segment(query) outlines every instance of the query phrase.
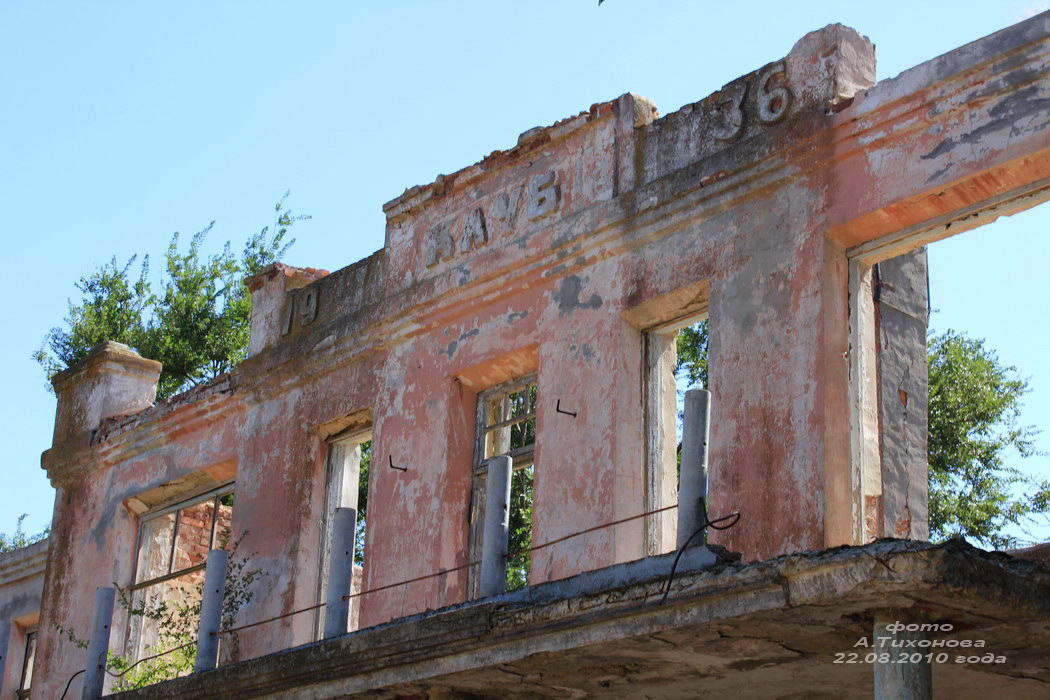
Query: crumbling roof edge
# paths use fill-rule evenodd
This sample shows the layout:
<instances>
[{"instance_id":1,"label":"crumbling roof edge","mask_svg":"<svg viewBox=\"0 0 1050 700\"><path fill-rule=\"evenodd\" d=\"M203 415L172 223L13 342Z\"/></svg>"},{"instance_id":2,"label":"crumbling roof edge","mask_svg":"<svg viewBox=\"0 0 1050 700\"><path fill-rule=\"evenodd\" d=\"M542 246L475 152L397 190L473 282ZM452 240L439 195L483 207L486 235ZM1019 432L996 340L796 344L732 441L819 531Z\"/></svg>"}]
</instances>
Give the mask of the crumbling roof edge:
<instances>
[{"instance_id":1,"label":"crumbling roof edge","mask_svg":"<svg viewBox=\"0 0 1050 700\"><path fill-rule=\"evenodd\" d=\"M656 114L656 108L649 100L633 93L626 93L614 99L593 104L589 109L559 120L550 125L533 127L520 134L515 145L505 150L496 149L477 162L448 174L438 175L432 183L409 187L400 195L384 203L383 210L390 219L406 214L435 197L444 195L456 187L461 187L508 162L549 143L562 139L585 125L615 114L619 103L627 98L639 105L645 105L646 115L635 115L635 126L649 122Z\"/></svg>"},{"instance_id":2,"label":"crumbling roof edge","mask_svg":"<svg viewBox=\"0 0 1050 700\"><path fill-rule=\"evenodd\" d=\"M138 427L171 414L183 408L195 405L211 397L235 392L238 385L236 370L219 375L211 380L197 385L170 398L159 400L151 406L137 413L110 417L103 420L92 438L91 446L96 447L127 433Z\"/></svg>"}]
</instances>

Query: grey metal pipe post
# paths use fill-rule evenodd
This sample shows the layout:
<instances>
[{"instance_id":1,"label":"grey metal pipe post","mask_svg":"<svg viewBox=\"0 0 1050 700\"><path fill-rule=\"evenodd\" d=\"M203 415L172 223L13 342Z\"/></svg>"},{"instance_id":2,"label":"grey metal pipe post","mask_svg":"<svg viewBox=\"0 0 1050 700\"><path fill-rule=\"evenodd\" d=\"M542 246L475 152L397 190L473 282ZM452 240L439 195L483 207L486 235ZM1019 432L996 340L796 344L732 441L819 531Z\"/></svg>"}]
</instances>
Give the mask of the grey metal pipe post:
<instances>
[{"instance_id":1,"label":"grey metal pipe post","mask_svg":"<svg viewBox=\"0 0 1050 700\"><path fill-rule=\"evenodd\" d=\"M701 507L701 499L707 499L708 463L708 445L710 430L711 391L692 388L685 393L684 418L677 520L677 548L681 549L693 534L703 526L706 516ZM693 538L689 546L700 546L706 543L703 535Z\"/></svg>"},{"instance_id":2,"label":"grey metal pipe post","mask_svg":"<svg viewBox=\"0 0 1050 700\"><path fill-rule=\"evenodd\" d=\"M324 639L347 634L351 603L347 596L351 593L353 570L353 559L356 534L356 508L337 508L334 515L331 536L329 571L325 602Z\"/></svg>"},{"instance_id":3,"label":"grey metal pipe post","mask_svg":"<svg viewBox=\"0 0 1050 700\"><path fill-rule=\"evenodd\" d=\"M110 633L115 597L115 589L111 587L101 587L96 590L91 635L86 655L85 672L82 693L82 700L97 700L102 697L109 646Z\"/></svg>"},{"instance_id":4,"label":"grey metal pipe post","mask_svg":"<svg viewBox=\"0 0 1050 700\"><path fill-rule=\"evenodd\" d=\"M488 460L485 509L484 518L479 592L482 598L492 596L505 592L506 586L507 559L509 532L509 513L513 464L512 458L508 456L497 456Z\"/></svg>"},{"instance_id":5,"label":"grey metal pipe post","mask_svg":"<svg viewBox=\"0 0 1050 700\"><path fill-rule=\"evenodd\" d=\"M228 560L228 551L221 549L209 551L207 559L197 643L197 656L193 672L200 672L215 669L218 661L219 645L219 636Z\"/></svg>"},{"instance_id":6,"label":"grey metal pipe post","mask_svg":"<svg viewBox=\"0 0 1050 700\"><path fill-rule=\"evenodd\" d=\"M929 656L929 648L915 648L905 645L905 641L921 641L927 638L926 632L902 629L908 625L901 621L901 616L890 611L876 615L874 627L874 645L871 649L877 660L873 663L875 700L933 700L932 679L932 666ZM913 664L912 659L917 659Z\"/></svg>"},{"instance_id":7,"label":"grey metal pipe post","mask_svg":"<svg viewBox=\"0 0 1050 700\"><path fill-rule=\"evenodd\" d=\"M10 620L2 620L0 623L0 684L1 686L6 675L6 671L8 656L8 649L12 626Z\"/></svg>"}]
</instances>

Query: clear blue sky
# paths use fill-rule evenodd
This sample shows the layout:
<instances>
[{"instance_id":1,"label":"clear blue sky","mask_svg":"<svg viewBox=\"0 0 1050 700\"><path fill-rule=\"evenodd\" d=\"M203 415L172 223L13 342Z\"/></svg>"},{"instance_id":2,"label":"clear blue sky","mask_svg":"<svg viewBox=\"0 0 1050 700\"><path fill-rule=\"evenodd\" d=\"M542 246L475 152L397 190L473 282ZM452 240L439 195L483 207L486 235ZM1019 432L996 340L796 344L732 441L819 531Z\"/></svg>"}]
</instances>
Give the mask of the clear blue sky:
<instances>
[{"instance_id":1,"label":"clear blue sky","mask_svg":"<svg viewBox=\"0 0 1050 700\"><path fill-rule=\"evenodd\" d=\"M289 188L291 206L314 217L300 228L287 262L336 270L383 246L382 204L406 189L514 144L518 133L631 91L650 97L664 114L705 96L737 76L785 55L802 34L833 22L844 22L870 37L878 47L880 79L1047 9L1047 1L746 2L623 0L537 0L533 2L213 2L5 2L0 9L0 63L5 99L0 114L0 209L4 212L2 293L7 341L0 348L3 487L0 491L0 531L11 529L18 514L28 513L30 530L49 522L54 496L39 465L39 454L50 445L55 402L31 356L49 328L62 318L76 278L111 258L163 251L173 231L192 233L216 219L212 242L239 241L266 223L272 203ZM931 250L934 326L959 328L984 338L1032 381L1024 420L1042 426L1050 424L1050 376L1045 274L1050 262L1045 236L1050 220L1050 206L937 245ZM1028 464L1045 474L1050 462L1043 457ZM1050 451L1050 435L1042 436L1041 448Z\"/></svg>"}]
</instances>

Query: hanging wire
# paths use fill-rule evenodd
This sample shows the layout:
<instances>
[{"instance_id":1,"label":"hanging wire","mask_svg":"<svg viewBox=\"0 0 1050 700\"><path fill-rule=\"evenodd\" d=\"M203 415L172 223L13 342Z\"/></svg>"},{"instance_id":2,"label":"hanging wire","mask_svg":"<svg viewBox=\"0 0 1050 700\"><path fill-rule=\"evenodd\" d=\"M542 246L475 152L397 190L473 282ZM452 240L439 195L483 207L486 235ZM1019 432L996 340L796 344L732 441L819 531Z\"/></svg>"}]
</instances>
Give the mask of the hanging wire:
<instances>
[{"instance_id":1,"label":"hanging wire","mask_svg":"<svg viewBox=\"0 0 1050 700\"><path fill-rule=\"evenodd\" d=\"M258 621L240 626L226 629L219 632L220 635L226 634L230 634L258 626L306 612L312 611L323 607L327 604L323 602L311 606Z\"/></svg>"},{"instance_id":2,"label":"hanging wire","mask_svg":"<svg viewBox=\"0 0 1050 700\"><path fill-rule=\"evenodd\" d=\"M73 680L78 676L86 672L86 669L82 669L72 675L68 681L64 691L61 697L61 700L64 700L71 686Z\"/></svg>"},{"instance_id":3,"label":"hanging wire","mask_svg":"<svg viewBox=\"0 0 1050 700\"><path fill-rule=\"evenodd\" d=\"M191 641L156 654L142 658L134 663L124 670L118 673L114 673L107 668L106 673L115 678L121 678L131 671L137 666L148 661L156 659L197 644L197 641Z\"/></svg>"},{"instance_id":4,"label":"hanging wire","mask_svg":"<svg viewBox=\"0 0 1050 700\"><path fill-rule=\"evenodd\" d=\"M505 558L510 559L555 545L576 537L610 527L622 524L677 508L678 504L663 507L598 525L554 539L544 543L508 553ZM701 497L701 509L704 514L704 525L693 533L676 555L661 603L665 602L670 591L679 561L685 550L693 540L708 527L718 530L726 530L736 525L740 518L739 512L712 521L707 517L706 502ZM462 565L347 595L342 598L346 600L446 575L480 565L480 561L473 561ZM325 607L325 602L317 604L243 625L221 630L220 635L231 634ZM106 670L107 675L117 678L122 677L139 665L197 644L196 640L141 659L119 673ZM62 697L64 698L74 678L85 670L81 670L71 678ZM727 526L720 524L732 520Z\"/></svg>"},{"instance_id":5,"label":"hanging wire","mask_svg":"<svg viewBox=\"0 0 1050 700\"><path fill-rule=\"evenodd\" d=\"M575 537L609 527L621 524L677 508L678 504L671 505L595 526L581 531L569 534L542 544L519 550L506 554L508 559L548 547L549 547Z\"/></svg>"},{"instance_id":6,"label":"hanging wire","mask_svg":"<svg viewBox=\"0 0 1050 700\"><path fill-rule=\"evenodd\" d=\"M703 515L704 522L686 541L679 550L674 560L660 604L666 602L672 587L678 564L682 556L692 541L709 527L716 530L728 530L738 523L741 516L740 512L736 512L711 521L707 514L706 498L700 497L700 510ZM726 525L720 525L722 522L733 521Z\"/></svg>"},{"instance_id":7,"label":"hanging wire","mask_svg":"<svg viewBox=\"0 0 1050 700\"><path fill-rule=\"evenodd\" d=\"M349 600L353 598L421 581L442 576L472 567L480 565L480 561L473 561L466 564L432 573L426 575L404 580L351 594L343 596L343 600Z\"/></svg>"}]
</instances>

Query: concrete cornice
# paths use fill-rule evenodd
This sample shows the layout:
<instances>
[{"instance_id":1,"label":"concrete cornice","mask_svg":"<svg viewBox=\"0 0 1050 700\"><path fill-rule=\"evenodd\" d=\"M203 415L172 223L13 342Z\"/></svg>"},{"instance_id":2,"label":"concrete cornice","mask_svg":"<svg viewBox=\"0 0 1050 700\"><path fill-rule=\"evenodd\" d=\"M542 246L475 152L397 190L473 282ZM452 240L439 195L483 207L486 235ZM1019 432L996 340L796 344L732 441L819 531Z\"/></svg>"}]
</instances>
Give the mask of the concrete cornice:
<instances>
[{"instance_id":1,"label":"concrete cornice","mask_svg":"<svg viewBox=\"0 0 1050 700\"><path fill-rule=\"evenodd\" d=\"M829 215L830 237L844 247L850 248L913 226L937 226L940 217L997 199L1009 193L1023 194L1033 182L1050 176L1050 133L1046 128L1044 99L1050 64L1050 10L951 51L859 92L851 103L831 116L830 136L839 177L864 171L870 175L858 199L846 196ZM907 163L927 176L900 177L898 170L881 163ZM942 237L960 232L959 222L949 222ZM999 140L982 137L990 133L1003 134Z\"/></svg>"},{"instance_id":2,"label":"concrete cornice","mask_svg":"<svg viewBox=\"0 0 1050 700\"><path fill-rule=\"evenodd\" d=\"M602 572L533 586L514 593L420 614L354 633L238 663L123 694L121 698L234 697L275 697L308 686L314 697L374 693L380 697L422 694L433 688L468 691L480 682L494 695L512 697L523 687L518 668L535 668L535 653L545 653L557 659L566 676L553 681L553 667L544 682L561 687L596 682L577 675L584 657L591 668L603 654L645 643L659 634L661 649L675 649L679 637L687 645L726 637L726 630L741 630L749 640L765 639L792 649L775 663L796 664L805 656L821 673L834 668L830 660L857 638L870 633L870 615L880 609L918 607L933 621L953 621L948 627L989 640L990 647L1006 643L1025 622L1044 621L1050 613L1050 572L1033 564L952 541L941 545L903 540L882 540L868 545L788 555L761 562L699 568L685 567L667 584L672 553L620 566L625 570L648 566L649 578L610 578L600 591L579 584ZM670 662L656 654L631 656L638 664L649 662L653 680L661 670L681 673L681 649ZM709 661L724 652L727 663L740 660L740 648L705 647ZM1005 675L1028 660L1010 658L1011 668L991 670ZM740 682L748 683L746 671L760 665L741 664Z\"/></svg>"},{"instance_id":3,"label":"concrete cornice","mask_svg":"<svg viewBox=\"0 0 1050 700\"><path fill-rule=\"evenodd\" d=\"M57 374L52 379L52 384L57 392L61 391L64 385L72 378L82 373L107 362L113 362L141 372L161 374L162 366L160 362L143 357L126 345L113 341L106 341L94 347L81 361Z\"/></svg>"},{"instance_id":4,"label":"concrete cornice","mask_svg":"<svg viewBox=\"0 0 1050 700\"><path fill-rule=\"evenodd\" d=\"M46 567L49 544L49 539L46 539L23 548L0 554L0 587L4 586L17 581L36 576L43 575Z\"/></svg>"},{"instance_id":5,"label":"concrete cornice","mask_svg":"<svg viewBox=\"0 0 1050 700\"><path fill-rule=\"evenodd\" d=\"M236 375L225 375L208 384L202 385L134 415L116 417L103 422L90 446L71 451L59 451L52 448L42 454L41 462L53 486L58 487L65 485L88 473L100 462L115 462L126 459L164 444L172 431L189 431L225 415L230 411L237 385Z\"/></svg>"}]
</instances>

